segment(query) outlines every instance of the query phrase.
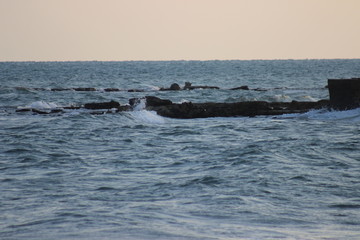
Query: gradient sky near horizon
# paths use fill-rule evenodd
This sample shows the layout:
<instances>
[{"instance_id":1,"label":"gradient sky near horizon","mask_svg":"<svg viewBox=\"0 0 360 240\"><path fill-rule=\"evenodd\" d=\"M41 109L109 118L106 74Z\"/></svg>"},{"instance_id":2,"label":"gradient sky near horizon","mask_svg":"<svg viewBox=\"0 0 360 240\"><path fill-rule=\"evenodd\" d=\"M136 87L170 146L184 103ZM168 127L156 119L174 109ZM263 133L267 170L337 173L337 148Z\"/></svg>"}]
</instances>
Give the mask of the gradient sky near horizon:
<instances>
[{"instance_id":1,"label":"gradient sky near horizon","mask_svg":"<svg viewBox=\"0 0 360 240\"><path fill-rule=\"evenodd\" d=\"M360 58L360 0L0 0L0 61L62 61L95 60L103 61L112 60L168 60L283 59L344 58Z\"/></svg>"}]
</instances>

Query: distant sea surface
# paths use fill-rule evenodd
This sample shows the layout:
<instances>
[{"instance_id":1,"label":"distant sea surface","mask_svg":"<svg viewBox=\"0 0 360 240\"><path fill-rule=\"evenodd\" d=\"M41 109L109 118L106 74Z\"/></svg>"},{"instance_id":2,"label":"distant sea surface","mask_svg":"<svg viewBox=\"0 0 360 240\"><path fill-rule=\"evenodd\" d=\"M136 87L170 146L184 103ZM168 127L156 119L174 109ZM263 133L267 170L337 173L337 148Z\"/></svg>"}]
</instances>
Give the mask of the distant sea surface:
<instances>
[{"instance_id":1,"label":"distant sea surface","mask_svg":"<svg viewBox=\"0 0 360 240\"><path fill-rule=\"evenodd\" d=\"M66 62L0 62L0 240L67 239L311 239L360 239L360 109L345 111L314 110L306 113L271 116L189 119L185 120L165 118L138 107L136 111L107 114L91 114L85 110L68 110L64 112L45 115L15 111L23 107L29 107L46 110L68 106L78 106L91 102L104 102L112 100L125 104L133 97L155 96L175 102L209 102L268 101L315 101L329 98L326 79L360 77L360 59L343 60L198 61ZM186 81L195 85L217 86L221 89L199 89L188 91L157 91L162 87L169 87L173 82L183 86ZM95 91L51 90L81 88L95 88ZM253 90L228 90L245 85ZM106 92L105 88L118 88L122 91ZM143 90L135 92L128 89Z\"/></svg>"}]
</instances>

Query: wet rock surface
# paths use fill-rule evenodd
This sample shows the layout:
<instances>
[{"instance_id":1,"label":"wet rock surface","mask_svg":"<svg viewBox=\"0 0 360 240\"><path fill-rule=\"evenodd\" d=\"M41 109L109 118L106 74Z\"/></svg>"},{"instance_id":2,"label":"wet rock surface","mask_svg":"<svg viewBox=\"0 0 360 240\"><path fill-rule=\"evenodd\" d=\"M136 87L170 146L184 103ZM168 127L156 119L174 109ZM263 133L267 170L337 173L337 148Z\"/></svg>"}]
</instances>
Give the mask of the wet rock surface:
<instances>
[{"instance_id":1,"label":"wet rock surface","mask_svg":"<svg viewBox=\"0 0 360 240\"><path fill-rule=\"evenodd\" d=\"M109 109L118 108L120 107L120 103L119 103L115 101L112 101L108 102L94 103L90 103L84 104L84 108L89 109Z\"/></svg>"},{"instance_id":2,"label":"wet rock surface","mask_svg":"<svg viewBox=\"0 0 360 240\"><path fill-rule=\"evenodd\" d=\"M330 105L328 100L323 100L316 102L299 102L295 101L287 103L283 102L279 102L273 103L262 101L227 103L190 103L192 102L178 104L160 105L155 105L147 104L145 109L155 111L160 115L165 117L186 119L191 118L225 117L231 117L244 116L251 117L259 115L277 115L295 113L301 113L306 112L312 109L317 109L326 108Z\"/></svg>"}]
</instances>

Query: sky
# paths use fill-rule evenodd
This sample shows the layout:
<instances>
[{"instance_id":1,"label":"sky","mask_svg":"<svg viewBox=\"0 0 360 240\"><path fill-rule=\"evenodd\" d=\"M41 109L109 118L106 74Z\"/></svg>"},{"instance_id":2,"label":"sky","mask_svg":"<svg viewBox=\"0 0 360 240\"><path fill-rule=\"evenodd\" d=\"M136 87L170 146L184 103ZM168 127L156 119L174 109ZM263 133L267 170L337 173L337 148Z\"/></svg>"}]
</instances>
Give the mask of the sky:
<instances>
[{"instance_id":1,"label":"sky","mask_svg":"<svg viewBox=\"0 0 360 240\"><path fill-rule=\"evenodd\" d=\"M0 0L0 61L94 61L155 60L194 60L303 59L360 58L360 0Z\"/></svg>"}]
</instances>

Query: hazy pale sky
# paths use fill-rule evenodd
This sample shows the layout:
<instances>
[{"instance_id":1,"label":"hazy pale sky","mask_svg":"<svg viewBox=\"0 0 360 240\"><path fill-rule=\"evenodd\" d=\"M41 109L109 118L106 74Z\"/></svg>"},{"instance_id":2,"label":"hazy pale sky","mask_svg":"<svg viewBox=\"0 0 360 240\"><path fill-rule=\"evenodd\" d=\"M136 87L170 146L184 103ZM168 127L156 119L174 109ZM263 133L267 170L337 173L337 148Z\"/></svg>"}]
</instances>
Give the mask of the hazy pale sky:
<instances>
[{"instance_id":1,"label":"hazy pale sky","mask_svg":"<svg viewBox=\"0 0 360 240\"><path fill-rule=\"evenodd\" d=\"M360 0L0 0L0 61L32 61L97 60L182 60L239 59L296 59L319 58L360 58Z\"/></svg>"}]
</instances>

